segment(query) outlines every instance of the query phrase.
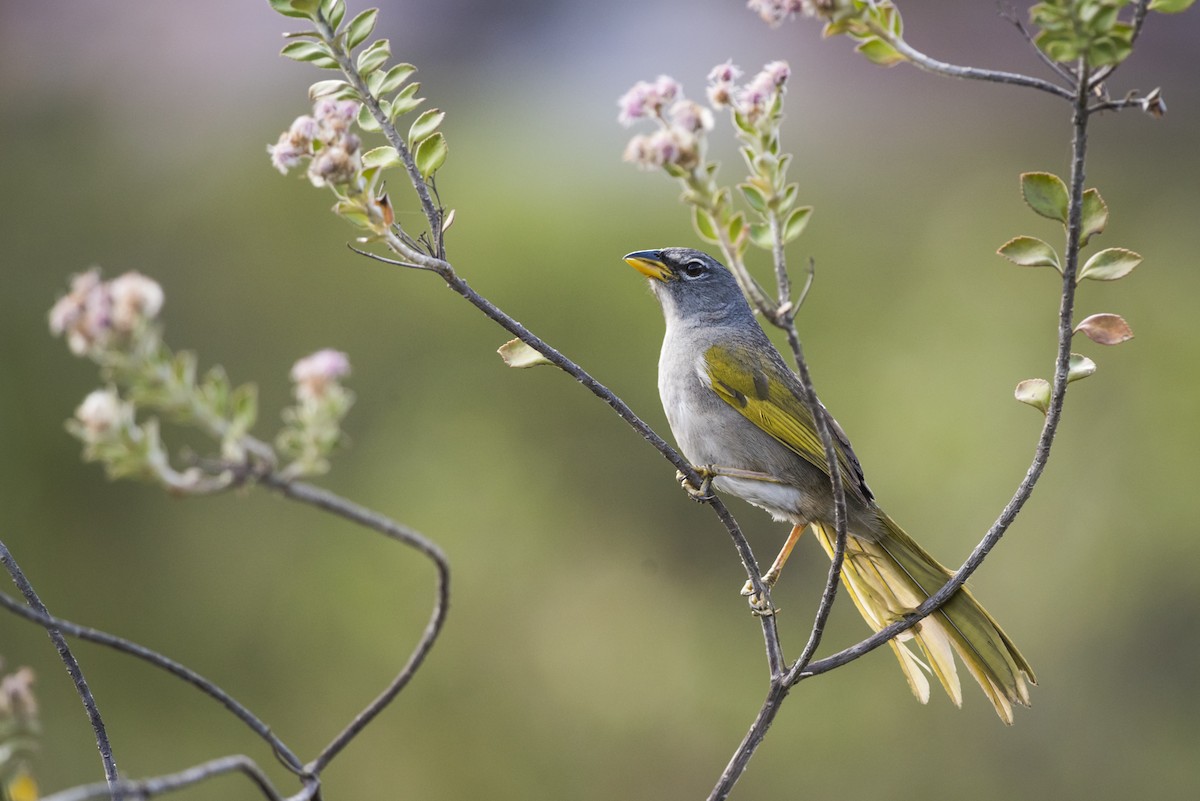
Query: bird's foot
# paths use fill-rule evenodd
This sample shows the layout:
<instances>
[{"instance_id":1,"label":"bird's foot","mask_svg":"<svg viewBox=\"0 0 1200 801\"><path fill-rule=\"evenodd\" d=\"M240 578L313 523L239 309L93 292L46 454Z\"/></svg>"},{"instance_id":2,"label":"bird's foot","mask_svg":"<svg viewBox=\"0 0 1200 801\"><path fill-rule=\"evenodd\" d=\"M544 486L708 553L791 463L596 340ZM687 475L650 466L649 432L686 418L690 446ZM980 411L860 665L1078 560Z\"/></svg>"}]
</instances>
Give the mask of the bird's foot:
<instances>
[{"instance_id":1,"label":"bird's foot","mask_svg":"<svg viewBox=\"0 0 1200 801\"><path fill-rule=\"evenodd\" d=\"M740 591L741 596L746 597L753 615L765 617L777 614L780 610L772 605L763 595L757 592L752 581L748 579ZM764 575L763 582L768 589L773 585L774 581L769 575Z\"/></svg>"},{"instance_id":2,"label":"bird's foot","mask_svg":"<svg viewBox=\"0 0 1200 801\"><path fill-rule=\"evenodd\" d=\"M694 501L701 503L711 502L715 497L711 490L711 485L715 472L708 466L700 466L693 468L701 480L700 486L695 485L682 471L677 471L676 478L682 487Z\"/></svg>"}]
</instances>

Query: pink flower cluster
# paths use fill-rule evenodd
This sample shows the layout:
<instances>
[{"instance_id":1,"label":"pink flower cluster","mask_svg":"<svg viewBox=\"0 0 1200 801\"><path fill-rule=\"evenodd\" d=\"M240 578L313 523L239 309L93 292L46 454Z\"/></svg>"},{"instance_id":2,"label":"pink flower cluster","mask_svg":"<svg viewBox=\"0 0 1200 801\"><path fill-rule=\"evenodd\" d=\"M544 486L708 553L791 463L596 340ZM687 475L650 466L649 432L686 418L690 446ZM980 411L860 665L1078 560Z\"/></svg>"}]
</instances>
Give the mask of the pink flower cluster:
<instances>
[{"instance_id":1,"label":"pink flower cluster","mask_svg":"<svg viewBox=\"0 0 1200 801\"><path fill-rule=\"evenodd\" d=\"M312 116L305 115L297 118L279 138L276 144L268 146L272 164L283 174L300 165L304 159L311 159L306 175L315 187L350 184L361 171L360 149L361 141L351 130L359 109L358 101L321 98L315 102Z\"/></svg>"},{"instance_id":2,"label":"pink flower cluster","mask_svg":"<svg viewBox=\"0 0 1200 801\"><path fill-rule=\"evenodd\" d=\"M661 76L654 82L639 82L618 100L618 121L626 127L641 119L653 119L659 127L653 133L636 135L630 139L624 153L624 160L646 170L668 167L693 170L703 162L704 134L713 127L713 114L709 108L684 97L679 83L668 76ZM785 61L770 62L745 86L736 84L742 73L730 60L713 68L708 77L707 97L713 109L732 108L752 124L757 123L774 106L790 75L790 68Z\"/></svg>"},{"instance_id":3,"label":"pink flower cluster","mask_svg":"<svg viewBox=\"0 0 1200 801\"><path fill-rule=\"evenodd\" d=\"M756 13L773 27L779 25L788 18L798 15L814 16L832 4L827 0L748 0L747 7Z\"/></svg>"},{"instance_id":4,"label":"pink flower cluster","mask_svg":"<svg viewBox=\"0 0 1200 801\"><path fill-rule=\"evenodd\" d=\"M330 349L323 349L299 360L293 366L290 376L295 385L295 393L298 400L318 400L328 394L330 388L350 374L350 364L346 353Z\"/></svg>"},{"instance_id":5,"label":"pink flower cluster","mask_svg":"<svg viewBox=\"0 0 1200 801\"><path fill-rule=\"evenodd\" d=\"M49 312L49 327L55 336L65 335L69 349L77 355L86 355L98 352L107 346L114 336L130 335L148 322L156 318L164 302L163 290L155 281L135 271L131 271L108 282L101 281L98 268L74 277L69 293L58 300Z\"/></svg>"},{"instance_id":6,"label":"pink flower cluster","mask_svg":"<svg viewBox=\"0 0 1200 801\"><path fill-rule=\"evenodd\" d=\"M655 169L669 164L690 170L701 163L702 135L714 125L710 109L683 97L679 83L667 76L660 76L654 83L639 82L618 100L619 112L617 120L627 127L640 119L653 119L659 124L658 130L650 134L639 134L630 139L623 158L643 169Z\"/></svg>"}]
</instances>

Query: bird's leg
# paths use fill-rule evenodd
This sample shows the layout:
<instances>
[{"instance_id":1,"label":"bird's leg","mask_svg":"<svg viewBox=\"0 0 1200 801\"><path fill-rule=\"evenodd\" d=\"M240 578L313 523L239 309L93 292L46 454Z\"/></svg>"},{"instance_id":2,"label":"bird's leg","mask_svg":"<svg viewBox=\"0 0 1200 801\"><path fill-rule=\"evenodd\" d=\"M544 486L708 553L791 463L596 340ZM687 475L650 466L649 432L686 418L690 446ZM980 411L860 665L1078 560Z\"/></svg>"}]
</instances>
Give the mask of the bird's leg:
<instances>
[{"instance_id":1,"label":"bird's leg","mask_svg":"<svg viewBox=\"0 0 1200 801\"><path fill-rule=\"evenodd\" d=\"M681 471L677 471L676 476L677 480L692 499L701 503L706 503L712 500L711 483L717 471L711 466L694 466L693 469L702 480L698 487Z\"/></svg>"},{"instance_id":2,"label":"bird's leg","mask_svg":"<svg viewBox=\"0 0 1200 801\"><path fill-rule=\"evenodd\" d=\"M762 577L762 581L768 588L773 587L777 580L796 543L807 526L807 522L801 522L794 525L786 541L769 569ZM776 610L767 606L763 598L756 593L752 582L748 580L741 590L741 594L747 597L752 611L759 615L774 614Z\"/></svg>"}]
</instances>

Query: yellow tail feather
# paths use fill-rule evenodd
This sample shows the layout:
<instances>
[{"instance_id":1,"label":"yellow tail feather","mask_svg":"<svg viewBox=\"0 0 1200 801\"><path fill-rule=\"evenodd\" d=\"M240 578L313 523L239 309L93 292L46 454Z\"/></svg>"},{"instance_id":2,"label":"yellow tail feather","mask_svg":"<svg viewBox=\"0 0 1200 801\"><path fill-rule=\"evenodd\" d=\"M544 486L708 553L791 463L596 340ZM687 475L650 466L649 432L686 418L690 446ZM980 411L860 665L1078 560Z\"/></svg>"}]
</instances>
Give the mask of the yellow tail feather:
<instances>
[{"instance_id":1,"label":"yellow tail feather","mask_svg":"<svg viewBox=\"0 0 1200 801\"><path fill-rule=\"evenodd\" d=\"M956 706L961 704L961 688L953 656L956 652L1006 725L1013 723L1013 703L1030 706L1028 684L1037 684L1033 671L1003 630L964 587L936 612L890 642L914 695L924 704L929 698L929 683L924 670L936 676ZM953 573L938 563L888 517L880 513L887 535L875 540L849 536L842 572L843 583L863 618L875 632L912 611L943 585ZM836 535L833 527L814 523L812 529L824 549L832 557ZM909 648L914 641L919 646L924 661Z\"/></svg>"}]
</instances>

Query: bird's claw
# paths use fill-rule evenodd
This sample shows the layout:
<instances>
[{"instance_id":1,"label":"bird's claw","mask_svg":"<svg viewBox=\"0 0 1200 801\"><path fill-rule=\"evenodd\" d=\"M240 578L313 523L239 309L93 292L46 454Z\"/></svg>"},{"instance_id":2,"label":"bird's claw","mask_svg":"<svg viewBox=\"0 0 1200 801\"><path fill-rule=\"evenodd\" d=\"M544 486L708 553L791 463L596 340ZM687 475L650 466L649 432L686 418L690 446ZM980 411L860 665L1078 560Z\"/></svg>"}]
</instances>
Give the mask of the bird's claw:
<instances>
[{"instance_id":1,"label":"bird's claw","mask_svg":"<svg viewBox=\"0 0 1200 801\"><path fill-rule=\"evenodd\" d=\"M772 606L769 601L756 591L752 581L748 579L740 591L741 595L747 598L750 608L751 613L756 616L764 617L776 615L780 610L776 607ZM772 585L764 580L768 588Z\"/></svg>"},{"instance_id":2,"label":"bird's claw","mask_svg":"<svg viewBox=\"0 0 1200 801\"><path fill-rule=\"evenodd\" d=\"M711 470L703 467L698 467L694 469L701 479L701 483L697 487L683 471L677 471L676 478L682 487L694 501L701 503L707 503L713 500L714 496L711 490L711 485L714 474Z\"/></svg>"}]
</instances>

